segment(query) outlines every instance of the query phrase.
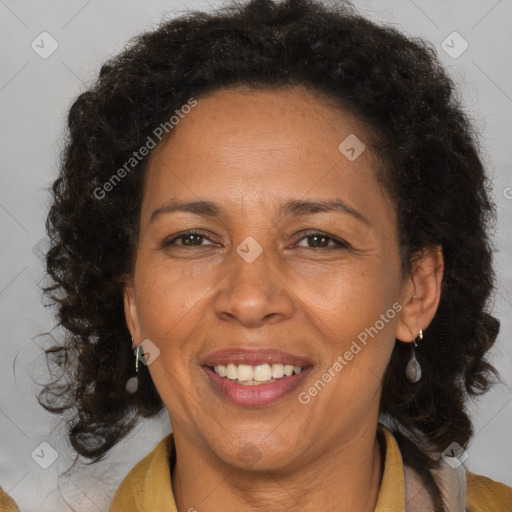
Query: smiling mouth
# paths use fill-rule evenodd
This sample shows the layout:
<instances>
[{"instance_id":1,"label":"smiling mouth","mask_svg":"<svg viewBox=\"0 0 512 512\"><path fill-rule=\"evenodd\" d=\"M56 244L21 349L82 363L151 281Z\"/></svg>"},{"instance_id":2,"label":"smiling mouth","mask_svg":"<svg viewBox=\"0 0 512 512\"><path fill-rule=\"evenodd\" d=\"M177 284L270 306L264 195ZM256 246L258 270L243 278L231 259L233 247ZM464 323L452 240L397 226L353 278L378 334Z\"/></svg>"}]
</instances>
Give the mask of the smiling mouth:
<instances>
[{"instance_id":1,"label":"smiling mouth","mask_svg":"<svg viewBox=\"0 0 512 512\"><path fill-rule=\"evenodd\" d=\"M261 385L279 381L300 373L305 367L291 365L278 363L273 364L265 363L255 365L237 364L230 363L226 365L221 364L208 367L218 375L232 382L246 386Z\"/></svg>"}]
</instances>

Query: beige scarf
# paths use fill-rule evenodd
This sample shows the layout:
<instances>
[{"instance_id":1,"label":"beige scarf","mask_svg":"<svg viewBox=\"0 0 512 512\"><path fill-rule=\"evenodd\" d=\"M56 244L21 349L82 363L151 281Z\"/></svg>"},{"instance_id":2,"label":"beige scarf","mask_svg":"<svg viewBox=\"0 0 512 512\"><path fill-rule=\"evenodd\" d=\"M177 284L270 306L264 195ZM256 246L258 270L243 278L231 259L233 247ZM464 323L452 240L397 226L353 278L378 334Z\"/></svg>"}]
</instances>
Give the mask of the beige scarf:
<instances>
[{"instance_id":1,"label":"beige scarf","mask_svg":"<svg viewBox=\"0 0 512 512\"><path fill-rule=\"evenodd\" d=\"M441 457L439 469L431 471L441 490L446 510L450 512L466 512L466 469L461 463L458 468L453 468L449 465ZM405 499L406 503L405 512L434 512L434 506L431 498L427 490L424 486L418 473L411 466L404 465L405 493Z\"/></svg>"}]
</instances>

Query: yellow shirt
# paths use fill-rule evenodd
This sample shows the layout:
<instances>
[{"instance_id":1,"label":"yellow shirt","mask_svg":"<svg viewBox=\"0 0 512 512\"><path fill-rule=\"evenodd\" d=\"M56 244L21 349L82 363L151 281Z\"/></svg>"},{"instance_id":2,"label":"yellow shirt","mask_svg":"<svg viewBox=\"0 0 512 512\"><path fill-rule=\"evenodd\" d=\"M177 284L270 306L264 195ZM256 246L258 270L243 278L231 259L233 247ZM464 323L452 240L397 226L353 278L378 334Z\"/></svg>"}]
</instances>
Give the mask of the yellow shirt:
<instances>
[{"instance_id":1,"label":"yellow shirt","mask_svg":"<svg viewBox=\"0 0 512 512\"><path fill-rule=\"evenodd\" d=\"M13 499L0 487L0 512L18 512L19 509Z\"/></svg>"},{"instance_id":2,"label":"yellow shirt","mask_svg":"<svg viewBox=\"0 0 512 512\"><path fill-rule=\"evenodd\" d=\"M170 472L170 459L175 457L173 436L170 432L158 445L129 472L118 488L111 504L110 512L177 512L171 485ZM385 464L375 512L396 512L405 511L405 492L404 467L398 445L392 433L380 423L378 428L385 445ZM475 475L466 470L467 489L466 494L466 512L512 512L512 488L483 476Z\"/></svg>"}]
</instances>

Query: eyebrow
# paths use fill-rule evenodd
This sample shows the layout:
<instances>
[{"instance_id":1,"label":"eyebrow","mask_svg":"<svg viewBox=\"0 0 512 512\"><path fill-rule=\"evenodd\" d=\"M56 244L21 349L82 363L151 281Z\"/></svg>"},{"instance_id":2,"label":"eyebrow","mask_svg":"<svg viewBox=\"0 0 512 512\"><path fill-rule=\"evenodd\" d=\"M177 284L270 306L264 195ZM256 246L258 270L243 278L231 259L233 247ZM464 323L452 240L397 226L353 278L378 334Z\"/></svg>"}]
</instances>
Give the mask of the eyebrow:
<instances>
[{"instance_id":1,"label":"eyebrow","mask_svg":"<svg viewBox=\"0 0 512 512\"><path fill-rule=\"evenodd\" d=\"M320 201L292 200L282 205L279 211L280 217L295 218L312 214L327 212L337 212L350 215L369 226L370 222L359 212L345 203L340 199ZM180 212L186 212L201 216L212 218L225 218L227 215L219 205L213 202L205 200L187 201L184 202L171 198L160 207L153 211L149 219L149 223L153 222L157 217L165 213Z\"/></svg>"}]
</instances>

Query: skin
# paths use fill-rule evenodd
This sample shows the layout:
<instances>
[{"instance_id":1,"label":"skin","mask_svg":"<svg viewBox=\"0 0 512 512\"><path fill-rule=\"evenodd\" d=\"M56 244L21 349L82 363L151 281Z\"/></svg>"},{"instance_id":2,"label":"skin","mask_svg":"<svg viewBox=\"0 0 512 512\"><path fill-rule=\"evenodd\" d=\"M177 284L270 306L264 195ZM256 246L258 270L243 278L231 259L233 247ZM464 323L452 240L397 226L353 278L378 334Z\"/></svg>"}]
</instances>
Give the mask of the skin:
<instances>
[{"instance_id":1,"label":"skin","mask_svg":"<svg viewBox=\"0 0 512 512\"><path fill-rule=\"evenodd\" d=\"M426 249L410 275L402 277L394 205L375 177L376 161L365 129L357 119L301 86L265 92L241 87L221 90L199 99L198 104L152 153L146 177L140 220L140 233L133 275L127 277L124 295L127 324L136 344L150 338L161 353L148 368L171 418L178 459L172 474L172 486L179 511L202 510L374 511L382 476L383 456L376 433L382 380L396 339L411 343L431 321L439 303L443 264L440 247ZM295 392L275 403L260 407L239 407L216 395L198 362L204 355L223 348L277 348L311 359L314 369L298 391L307 390L350 346L357 335L376 322L396 302L403 308L307 405L300 403ZM279 216L279 207L289 200L331 200L340 199L366 219L341 211L310 213L295 218ZM151 214L172 198L182 201L204 199L218 203L224 214L213 218L187 212L163 213L150 220ZM350 134L355 134L367 147L355 161L349 161L337 147ZM248 237L254 237L264 252L249 264L235 250ZM162 243L189 229L201 230L204 237L181 239L164 248ZM304 235L308 229L330 236L327 248ZM249 464L237 453L247 443L255 461ZM337 247L335 238L350 244Z\"/></svg>"}]
</instances>

